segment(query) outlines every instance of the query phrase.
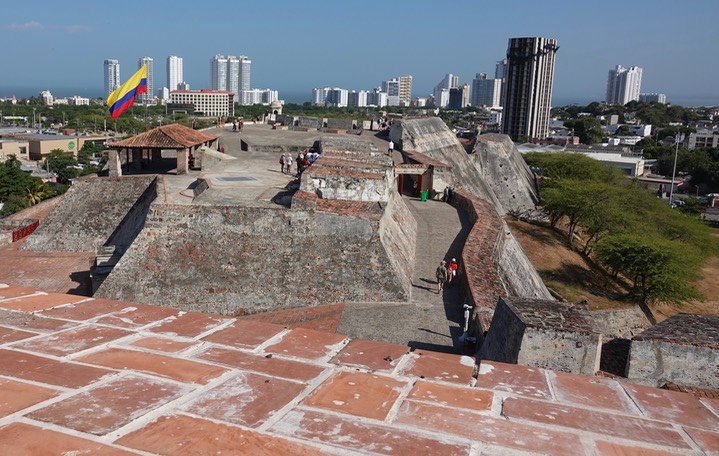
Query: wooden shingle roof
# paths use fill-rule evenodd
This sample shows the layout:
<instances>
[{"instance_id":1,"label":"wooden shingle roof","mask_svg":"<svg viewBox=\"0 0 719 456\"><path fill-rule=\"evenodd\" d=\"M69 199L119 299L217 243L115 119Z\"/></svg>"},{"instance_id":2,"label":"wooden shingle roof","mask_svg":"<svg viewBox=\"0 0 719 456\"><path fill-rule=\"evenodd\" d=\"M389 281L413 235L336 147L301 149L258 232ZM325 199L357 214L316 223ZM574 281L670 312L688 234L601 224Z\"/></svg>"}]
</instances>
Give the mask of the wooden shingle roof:
<instances>
[{"instance_id":1,"label":"wooden shingle roof","mask_svg":"<svg viewBox=\"0 0 719 456\"><path fill-rule=\"evenodd\" d=\"M109 148L114 149L136 148L151 149L183 149L203 144L203 143L217 139L217 135L211 135L204 132L191 129L180 124L173 124L169 125L161 126L141 134L116 142L107 144Z\"/></svg>"}]
</instances>

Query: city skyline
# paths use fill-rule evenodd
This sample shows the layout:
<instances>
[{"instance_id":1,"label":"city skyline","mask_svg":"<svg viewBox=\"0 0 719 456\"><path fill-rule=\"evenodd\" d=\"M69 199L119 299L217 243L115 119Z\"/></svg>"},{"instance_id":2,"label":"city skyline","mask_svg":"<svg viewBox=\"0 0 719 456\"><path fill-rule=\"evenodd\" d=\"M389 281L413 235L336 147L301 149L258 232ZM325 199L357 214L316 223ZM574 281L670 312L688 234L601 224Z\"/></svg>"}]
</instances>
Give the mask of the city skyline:
<instances>
[{"instance_id":1,"label":"city skyline","mask_svg":"<svg viewBox=\"0 0 719 456\"><path fill-rule=\"evenodd\" d=\"M711 76L719 71L717 59L708 59L717 36L712 19L719 10L719 3L702 0L689 1L678 14L675 3L662 0L648 4L612 1L588 5L560 0L549 5L526 1L508 1L496 6L470 2L459 5L462 15L447 10L448 30L418 25L428 24L441 12L439 3L383 4L377 21L356 20L361 10L348 3L324 1L256 3L244 5L220 1L214 7L213 22L198 22L191 8L142 3L142 14L117 33L115 20L99 5L89 1L70 1L61 8L32 0L16 4L7 4L0 25L4 61L16 70L0 74L0 96L36 95L43 89L61 95L103 96L102 63L107 59L119 59L125 78L141 55L163 63L170 54L184 58L184 79L194 88L210 88L207 62L214 55L248 55L252 60L252 88L273 88L284 98L298 94L308 101L313 87L341 87L350 90L370 90L396 75L413 75L413 97L426 97L445 74L459 75L459 84L471 83L477 73L493 73L496 62L505 58L507 40L512 37L553 36L562 46L556 62L553 105L566 101L603 101L605 93L607 69L623 63L643 68L642 91L667 94L668 103L719 100L719 88ZM317 20L319 11L332 20ZM269 19L240 21L240 17ZM127 0L127 8L141 3ZM166 18L160 24L154 18ZM182 28L189 33L175 33Z\"/></svg>"}]
</instances>

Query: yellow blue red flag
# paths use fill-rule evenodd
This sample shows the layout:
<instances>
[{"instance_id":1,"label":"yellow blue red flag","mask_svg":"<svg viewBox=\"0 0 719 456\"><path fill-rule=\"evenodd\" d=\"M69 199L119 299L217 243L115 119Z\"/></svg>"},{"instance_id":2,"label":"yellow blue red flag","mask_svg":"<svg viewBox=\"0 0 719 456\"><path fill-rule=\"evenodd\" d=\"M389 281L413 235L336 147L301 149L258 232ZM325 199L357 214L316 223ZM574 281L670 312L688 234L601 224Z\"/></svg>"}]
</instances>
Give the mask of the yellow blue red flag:
<instances>
[{"instance_id":1,"label":"yellow blue red flag","mask_svg":"<svg viewBox=\"0 0 719 456\"><path fill-rule=\"evenodd\" d=\"M113 120L120 116L123 112L133 104L136 96L147 92L147 69L145 64L139 70L109 96L106 103Z\"/></svg>"}]
</instances>

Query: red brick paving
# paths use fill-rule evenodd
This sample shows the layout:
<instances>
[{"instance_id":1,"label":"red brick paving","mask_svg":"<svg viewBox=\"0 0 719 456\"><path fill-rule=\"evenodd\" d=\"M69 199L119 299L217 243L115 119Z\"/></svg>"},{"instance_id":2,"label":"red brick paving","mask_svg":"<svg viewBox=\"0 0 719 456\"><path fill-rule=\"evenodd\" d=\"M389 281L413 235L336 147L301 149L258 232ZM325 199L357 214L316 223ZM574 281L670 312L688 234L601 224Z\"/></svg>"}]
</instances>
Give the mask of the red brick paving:
<instances>
[{"instance_id":1,"label":"red brick paving","mask_svg":"<svg viewBox=\"0 0 719 456\"><path fill-rule=\"evenodd\" d=\"M426 351L408 352L407 347L358 340L350 341L341 335L244 319L228 322L228 318L104 300L64 305L32 314L8 309L12 300L0 300L0 392L0 450L0 454L216 454L342 454L346 453L491 455L498 454L608 455L719 454L719 400L631 384L613 379L578 376L495 362L483 362L474 385L472 358ZM62 296L48 295L47 302L68 300Z\"/></svg>"}]
</instances>

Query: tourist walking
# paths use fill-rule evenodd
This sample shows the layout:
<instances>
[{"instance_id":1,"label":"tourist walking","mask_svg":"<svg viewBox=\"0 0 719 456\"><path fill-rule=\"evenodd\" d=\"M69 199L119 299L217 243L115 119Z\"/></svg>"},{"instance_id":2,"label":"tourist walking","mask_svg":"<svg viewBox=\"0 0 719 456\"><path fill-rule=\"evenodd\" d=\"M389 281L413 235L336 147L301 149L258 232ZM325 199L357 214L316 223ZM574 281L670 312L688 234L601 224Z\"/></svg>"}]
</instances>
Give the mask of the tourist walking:
<instances>
[{"instance_id":1,"label":"tourist walking","mask_svg":"<svg viewBox=\"0 0 719 456\"><path fill-rule=\"evenodd\" d=\"M448 287L452 287L451 286L455 281L456 275L457 277L458 264L455 258L452 258L452 259L447 267L448 278L447 276Z\"/></svg>"},{"instance_id":2,"label":"tourist walking","mask_svg":"<svg viewBox=\"0 0 719 456\"><path fill-rule=\"evenodd\" d=\"M391 156L394 150L394 144L392 140L390 140L388 144L388 155Z\"/></svg>"},{"instance_id":3,"label":"tourist walking","mask_svg":"<svg viewBox=\"0 0 719 456\"><path fill-rule=\"evenodd\" d=\"M442 293L440 292L444 289L444 285L448 278L448 270L446 266L446 261L442 260L436 270L437 288L437 294Z\"/></svg>"},{"instance_id":4,"label":"tourist walking","mask_svg":"<svg viewBox=\"0 0 719 456\"><path fill-rule=\"evenodd\" d=\"M285 155L283 154L281 154L279 158L279 163L281 166L281 171L284 175L285 171Z\"/></svg>"},{"instance_id":5,"label":"tourist walking","mask_svg":"<svg viewBox=\"0 0 719 456\"><path fill-rule=\"evenodd\" d=\"M293 159L292 159L291 155L287 154L285 158L285 165L287 173L291 173L291 168Z\"/></svg>"}]
</instances>

